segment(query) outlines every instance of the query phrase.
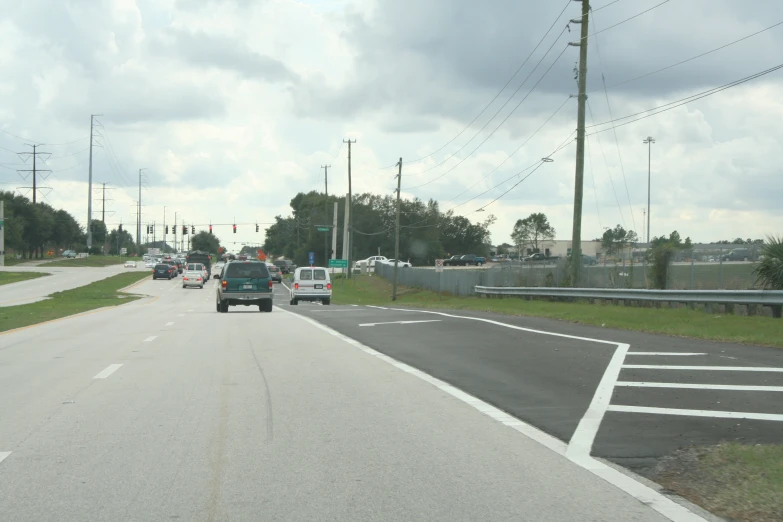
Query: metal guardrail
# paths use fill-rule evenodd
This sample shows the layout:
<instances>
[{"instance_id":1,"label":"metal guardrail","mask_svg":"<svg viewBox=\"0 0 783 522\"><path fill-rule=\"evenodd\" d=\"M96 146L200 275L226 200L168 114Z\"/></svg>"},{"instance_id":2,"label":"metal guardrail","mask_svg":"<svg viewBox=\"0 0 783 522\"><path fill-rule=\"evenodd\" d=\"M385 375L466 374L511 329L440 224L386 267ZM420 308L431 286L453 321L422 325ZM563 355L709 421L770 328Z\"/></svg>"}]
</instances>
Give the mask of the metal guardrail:
<instances>
[{"instance_id":1,"label":"metal guardrail","mask_svg":"<svg viewBox=\"0 0 783 522\"><path fill-rule=\"evenodd\" d=\"M548 287L497 287L475 286L475 292L480 295L499 295L537 297L559 297L593 299L602 299L696 303L735 304L755 304L767 306L783 306L783 291L779 290L658 290L603 288L570 288Z\"/></svg>"}]
</instances>

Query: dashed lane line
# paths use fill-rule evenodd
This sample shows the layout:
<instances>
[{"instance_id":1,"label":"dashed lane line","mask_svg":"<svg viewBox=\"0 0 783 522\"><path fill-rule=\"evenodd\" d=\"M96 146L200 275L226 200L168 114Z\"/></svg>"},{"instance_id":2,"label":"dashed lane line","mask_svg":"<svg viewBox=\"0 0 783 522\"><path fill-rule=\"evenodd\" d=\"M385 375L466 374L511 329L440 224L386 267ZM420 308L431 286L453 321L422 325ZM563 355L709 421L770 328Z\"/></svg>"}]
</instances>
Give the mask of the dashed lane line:
<instances>
[{"instance_id":1,"label":"dashed lane line","mask_svg":"<svg viewBox=\"0 0 783 522\"><path fill-rule=\"evenodd\" d=\"M149 337L143 340L143 342L151 342L157 338L157 336L155 335L151 336L149 336Z\"/></svg>"},{"instance_id":2,"label":"dashed lane line","mask_svg":"<svg viewBox=\"0 0 783 522\"><path fill-rule=\"evenodd\" d=\"M122 366L122 364L110 364L108 367L94 376L94 379L106 379Z\"/></svg>"},{"instance_id":3,"label":"dashed lane line","mask_svg":"<svg viewBox=\"0 0 783 522\"><path fill-rule=\"evenodd\" d=\"M641 352L637 351L635 352L628 352L627 356L628 355L656 356L698 356L707 355L706 353L700 352Z\"/></svg>"},{"instance_id":4,"label":"dashed lane line","mask_svg":"<svg viewBox=\"0 0 783 522\"><path fill-rule=\"evenodd\" d=\"M680 416L720 418L737 419L762 420L783 422L783 414L771 414L729 411L681 409L650 407L619 405L610 405L606 410L617 412L654 414Z\"/></svg>"},{"instance_id":5,"label":"dashed lane line","mask_svg":"<svg viewBox=\"0 0 783 522\"><path fill-rule=\"evenodd\" d=\"M385 322L369 323L365 323L359 324L360 327L395 324L403 324L401 325L409 324L426 323L441 322L441 320L414 320L410 321L395 321Z\"/></svg>"}]
</instances>

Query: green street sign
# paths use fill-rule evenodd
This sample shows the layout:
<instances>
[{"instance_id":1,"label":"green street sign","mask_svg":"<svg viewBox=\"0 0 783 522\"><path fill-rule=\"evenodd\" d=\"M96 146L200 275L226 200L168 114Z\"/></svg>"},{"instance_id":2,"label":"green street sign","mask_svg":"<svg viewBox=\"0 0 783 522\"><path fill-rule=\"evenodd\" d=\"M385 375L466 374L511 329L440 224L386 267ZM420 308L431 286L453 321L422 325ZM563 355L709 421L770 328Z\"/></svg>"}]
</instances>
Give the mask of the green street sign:
<instances>
[{"instance_id":1,"label":"green street sign","mask_svg":"<svg viewBox=\"0 0 783 522\"><path fill-rule=\"evenodd\" d=\"M330 259L328 264L329 268L347 268L348 266L348 261L343 259Z\"/></svg>"},{"instance_id":2,"label":"green street sign","mask_svg":"<svg viewBox=\"0 0 783 522\"><path fill-rule=\"evenodd\" d=\"M319 227L318 226L317 231L322 232L326 232L330 231L330 228L328 227Z\"/></svg>"}]
</instances>

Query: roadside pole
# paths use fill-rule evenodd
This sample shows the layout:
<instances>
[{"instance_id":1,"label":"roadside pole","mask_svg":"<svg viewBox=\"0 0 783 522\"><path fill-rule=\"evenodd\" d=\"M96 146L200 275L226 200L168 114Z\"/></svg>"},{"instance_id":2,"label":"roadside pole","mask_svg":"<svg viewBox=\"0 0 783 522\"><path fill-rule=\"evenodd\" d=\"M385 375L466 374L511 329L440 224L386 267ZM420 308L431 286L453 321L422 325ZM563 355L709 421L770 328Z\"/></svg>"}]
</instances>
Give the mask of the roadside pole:
<instances>
[{"instance_id":1,"label":"roadside pole","mask_svg":"<svg viewBox=\"0 0 783 522\"><path fill-rule=\"evenodd\" d=\"M402 157L401 156L398 164L397 187L396 216L395 252L395 258L393 277L393 293L392 300L396 302L397 294L398 275L399 255L399 246L400 224L400 202Z\"/></svg>"},{"instance_id":2,"label":"roadside pole","mask_svg":"<svg viewBox=\"0 0 783 522\"><path fill-rule=\"evenodd\" d=\"M4 230L5 226L4 221L4 201L0 200L0 267L5 266L4 259L5 255L4 246Z\"/></svg>"},{"instance_id":3,"label":"roadside pole","mask_svg":"<svg viewBox=\"0 0 783 522\"><path fill-rule=\"evenodd\" d=\"M435 259L435 270L438 275L438 287L439 301L442 301L442 283L443 263L443 259Z\"/></svg>"}]
</instances>

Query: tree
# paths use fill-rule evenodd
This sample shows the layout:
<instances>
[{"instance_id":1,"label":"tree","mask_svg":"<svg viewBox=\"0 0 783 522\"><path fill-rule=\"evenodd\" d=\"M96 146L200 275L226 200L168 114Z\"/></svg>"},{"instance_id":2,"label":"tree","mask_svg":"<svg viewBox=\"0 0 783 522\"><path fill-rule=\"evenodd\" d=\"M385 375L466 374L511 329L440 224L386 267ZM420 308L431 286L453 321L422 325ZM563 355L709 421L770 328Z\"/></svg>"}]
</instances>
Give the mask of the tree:
<instances>
[{"instance_id":1,"label":"tree","mask_svg":"<svg viewBox=\"0 0 783 522\"><path fill-rule=\"evenodd\" d=\"M766 243L761 247L760 252L759 261L754 267L753 272L757 278L756 283L768 289L783 290L783 236L779 237L769 236Z\"/></svg>"},{"instance_id":2,"label":"tree","mask_svg":"<svg viewBox=\"0 0 783 522\"><path fill-rule=\"evenodd\" d=\"M104 243L106 240L108 231L106 226L104 222L99 220L94 220L91 222L92 238L95 243Z\"/></svg>"},{"instance_id":3,"label":"tree","mask_svg":"<svg viewBox=\"0 0 783 522\"><path fill-rule=\"evenodd\" d=\"M607 229L604 233L600 240L602 248L605 254L609 256L615 255L623 251L627 246L632 245L638 241L638 235L633 231L627 231L619 224L613 229Z\"/></svg>"},{"instance_id":4,"label":"tree","mask_svg":"<svg viewBox=\"0 0 783 522\"><path fill-rule=\"evenodd\" d=\"M190 243L193 250L198 250L210 253L217 253L220 246L220 240L212 233L205 231L200 231L191 237Z\"/></svg>"},{"instance_id":5,"label":"tree","mask_svg":"<svg viewBox=\"0 0 783 522\"><path fill-rule=\"evenodd\" d=\"M650 276L654 288L665 289L668 277L668 270L672 260L678 251L691 248L691 241L688 236L684 242L677 231L673 231L668 238L666 236L654 237L651 242L651 248L647 251L647 256L649 264Z\"/></svg>"},{"instance_id":6,"label":"tree","mask_svg":"<svg viewBox=\"0 0 783 522\"><path fill-rule=\"evenodd\" d=\"M516 246L520 248L530 245L534 252L539 252L544 242L553 240L556 232L554 227L550 224L545 214L541 213L532 213L527 218L517 220L512 231L511 238Z\"/></svg>"}]
</instances>

